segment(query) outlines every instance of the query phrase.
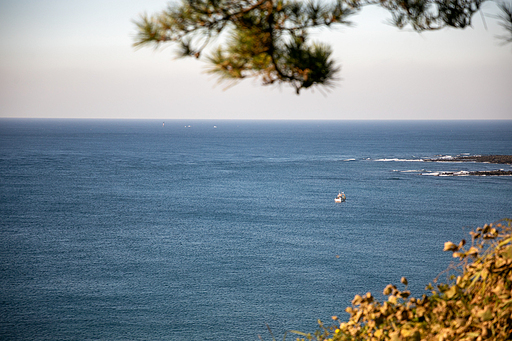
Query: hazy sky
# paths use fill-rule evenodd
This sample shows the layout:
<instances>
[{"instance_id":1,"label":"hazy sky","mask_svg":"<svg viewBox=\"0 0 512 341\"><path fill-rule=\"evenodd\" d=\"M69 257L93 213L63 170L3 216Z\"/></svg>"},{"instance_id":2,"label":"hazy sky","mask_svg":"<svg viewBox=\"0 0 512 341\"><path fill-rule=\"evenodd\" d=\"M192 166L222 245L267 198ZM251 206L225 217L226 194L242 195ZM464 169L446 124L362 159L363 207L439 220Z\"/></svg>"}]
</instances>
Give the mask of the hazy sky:
<instances>
[{"instance_id":1,"label":"hazy sky","mask_svg":"<svg viewBox=\"0 0 512 341\"><path fill-rule=\"evenodd\" d=\"M138 50L132 48L135 25L130 21L143 12L153 13L166 7L166 0L0 0L0 117L109 118L199 119L512 119L512 44L502 46L495 36L504 33L492 16L497 11L494 3L484 4L486 31L480 14L474 17L473 29L418 33L399 30L384 23L390 15L377 8L368 8L353 18L356 26L330 31L324 30L315 36L316 40L331 43L334 47L334 57L342 67L341 78L335 89L325 95L317 90L304 92L298 97L290 87L263 87L249 79L228 90L214 78L204 73L205 63L187 59L175 60L171 47L156 51L149 48Z\"/></svg>"}]
</instances>

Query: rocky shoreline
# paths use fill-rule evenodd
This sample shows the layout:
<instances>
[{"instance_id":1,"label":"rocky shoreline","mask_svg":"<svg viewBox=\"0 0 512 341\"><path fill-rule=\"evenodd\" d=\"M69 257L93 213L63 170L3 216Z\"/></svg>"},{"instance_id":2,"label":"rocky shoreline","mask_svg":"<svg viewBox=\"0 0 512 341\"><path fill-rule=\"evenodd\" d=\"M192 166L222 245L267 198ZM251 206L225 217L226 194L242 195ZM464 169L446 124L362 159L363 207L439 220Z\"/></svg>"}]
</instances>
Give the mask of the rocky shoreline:
<instances>
[{"instance_id":1,"label":"rocky shoreline","mask_svg":"<svg viewBox=\"0 0 512 341\"><path fill-rule=\"evenodd\" d=\"M486 175L495 176L512 176L512 171L498 170L493 170L491 171L476 171L470 172L470 175L483 176L488 176Z\"/></svg>"},{"instance_id":2,"label":"rocky shoreline","mask_svg":"<svg viewBox=\"0 0 512 341\"><path fill-rule=\"evenodd\" d=\"M512 164L512 155L477 155L475 156L459 156L447 158L446 157L440 158L428 159L424 159L425 162L480 162L484 163L503 164Z\"/></svg>"},{"instance_id":3,"label":"rocky shoreline","mask_svg":"<svg viewBox=\"0 0 512 341\"><path fill-rule=\"evenodd\" d=\"M423 159L423 161L428 162L476 162L480 163L503 164L512 164L512 155L473 155L471 156L459 155L454 157L443 157L428 159ZM508 170L498 169L500 170L476 171L470 171L448 172L440 172L422 173L422 175L439 176L512 176L512 170Z\"/></svg>"},{"instance_id":4,"label":"rocky shoreline","mask_svg":"<svg viewBox=\"0 0 512 341\"><path fill-rule=\"evenodd\" d=\"M512 171L498 170L491 170L489 171L467 171L451 172L445 171L441 172L421 173L422 175L437 176L512 176Z\"/></svg>"}]
</instances>

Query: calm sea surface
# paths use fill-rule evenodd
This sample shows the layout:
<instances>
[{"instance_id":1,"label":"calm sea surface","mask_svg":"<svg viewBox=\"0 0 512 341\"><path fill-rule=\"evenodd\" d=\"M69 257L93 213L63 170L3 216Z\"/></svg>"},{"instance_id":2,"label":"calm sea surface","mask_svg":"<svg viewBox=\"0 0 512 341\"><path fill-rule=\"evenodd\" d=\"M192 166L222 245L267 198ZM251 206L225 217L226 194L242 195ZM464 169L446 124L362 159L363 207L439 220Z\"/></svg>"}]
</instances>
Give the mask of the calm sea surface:
<instances>
[{"instance_id":1,"label":"calm sea surface","mask_svg":"<svg viewBox=\"0 0 512 341\"><path fill-rule=\"evenodd\" d=\"M0 340L258 340L258 335L270 340L265 324L269 325L279 340L288 328L314 332L318 318L328 322L332 315L343 316L354 295L370 291L378 296L389 282L398 285L402 275L407 277L414 295L424 294L424 287L449 265L452 256L442 251L444 241L465 239L471 229L512 215L512 177L437 177L423 174L441 171L512 169L509 165L473 163L427 163L419 160L440 155L512 154L512 121L449 122L179 121L163 121L1 120L0 125ZM346 193L348 201L336 205L334 198L340 190Z\"/></svg>"}]
</instances>

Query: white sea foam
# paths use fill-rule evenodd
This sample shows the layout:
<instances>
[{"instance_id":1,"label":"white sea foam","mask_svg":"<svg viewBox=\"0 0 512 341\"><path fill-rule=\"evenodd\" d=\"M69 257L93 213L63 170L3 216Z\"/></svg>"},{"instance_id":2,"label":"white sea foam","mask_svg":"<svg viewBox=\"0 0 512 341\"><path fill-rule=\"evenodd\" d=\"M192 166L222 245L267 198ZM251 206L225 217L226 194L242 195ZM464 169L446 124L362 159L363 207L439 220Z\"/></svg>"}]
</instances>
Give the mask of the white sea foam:
<instances>
[{"instance_id":1,"label":"white sea foam","mask_svg":"<svg viewBox=\"0 0 512 341\"><path fill-rule=\"evenodd\" d=\"M421 175L432 176L439 176L440 173L438 172L428 172L426 173L421 173Z\"/></svg>"},{"instance_id":2,"label":"white sea foam","mask_svg":"<svg viewBox=\"0 0 512 341\"><path fill-rule=\"evenodd\" d=\"M449 155L441 155L439 156L435 159L444 160L449 160L454 158L453 156Z\"/></svg>"},{"instance_id":3,"label":"white sea foam","mask_svg":"<svg viewBox=\"0 0 512 341\"><path fill-rule=\"evenodd\" d=\"M467 171L440 171L438 172L429 172L421 173L421 175L432 176L448 177L451 176L469 176L471 172Z\"/></svg>"},{"instance_id":4,"label":"white sea foam","mask_svg":"<svg viewBox=\"0 0 512 341\"><path fill-rule=\"evenodd\" d=\"M420 173L426 171L423 169L419 170L395 170L393 171L404 173Z\"/></svg>"},{"instance_id":5,"label":"white sea foam","mask_svg":"<svg viewBox=\"0 0 512 341\"><path fill-rule=\"evenodd\" d=\"M377 159L374 161L383 162L421 162L425 160L421 159L408 159L390 158L384 158L382 159Z\"/></svg>"}]
</instances>

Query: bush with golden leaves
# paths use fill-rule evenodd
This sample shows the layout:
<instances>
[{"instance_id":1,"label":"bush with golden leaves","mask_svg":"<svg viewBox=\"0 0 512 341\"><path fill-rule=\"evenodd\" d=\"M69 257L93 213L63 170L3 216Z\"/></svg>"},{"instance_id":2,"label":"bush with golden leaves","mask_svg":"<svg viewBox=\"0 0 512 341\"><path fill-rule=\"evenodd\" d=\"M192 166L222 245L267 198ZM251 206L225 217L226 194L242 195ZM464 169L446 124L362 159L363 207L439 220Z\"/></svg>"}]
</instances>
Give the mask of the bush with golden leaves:
<instances>
[{"instance_id":1,"label":"bush with golden leaves","mask_svg":"<svg viewBox=\"0 0 512 341\"><path fill-rule=\"evenodd\" d=\"M458 245L451 242L444 243L444 251L451 251L460 262L446 270L449 274L448 283L435 285L430 284L425 288L430 292L419 298L410 297L410 293L407 289L407 280L403 277L401 281L405 286L405 290L399 290L395 285L388 285L383 292L388 299L382 303L375 300L370 292L363 296L356 295L351 306L345 310L351 315L347 322L343 322L333 315L334 325L325 327L319 320L320 328L314 335L291 331L301 336L296 340L342 341L357 340L390 340L394 341L445 340L512 340L512 219L505 219L493 224L488 224L471 232L471 245L466 247L464 239Z\"/></svg>"}]
</instances>

